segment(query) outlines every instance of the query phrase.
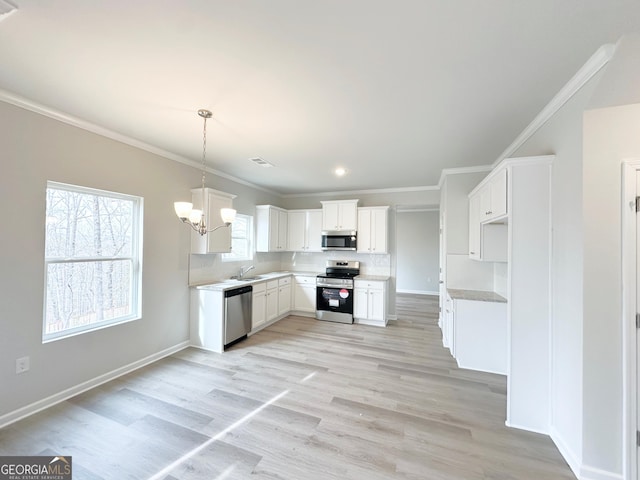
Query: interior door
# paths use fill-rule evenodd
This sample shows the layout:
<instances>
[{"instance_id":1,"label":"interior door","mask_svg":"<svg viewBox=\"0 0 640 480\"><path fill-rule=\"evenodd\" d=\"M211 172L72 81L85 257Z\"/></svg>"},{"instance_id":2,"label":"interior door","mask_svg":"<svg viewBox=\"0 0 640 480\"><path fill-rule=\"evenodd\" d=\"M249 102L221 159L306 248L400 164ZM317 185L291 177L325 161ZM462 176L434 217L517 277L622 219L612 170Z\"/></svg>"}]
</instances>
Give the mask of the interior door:
<instances>
[{"instance_id":1,"label":"interior door","mask_svg":"<svg viewBox=\"0 0 640 480\"><path fill-rule=\"evenodd\" d=\"M636 328L636 408L636 431L640 432L640 338L639 331L640 329ZM635 312L640 312L640 307L639 303L640 297L640 222L638 217L638 213L636 213L636 308ZM640 478L640 446L636 445L636 479ZM636 196L640 195L640 171L636 169Z\"/></svg>"},{"instance_id":2,"label":"interior door","mask_svg":"<svg viewBox=\"0 0 640 480\"><path fill-rule=\"evenodd\" d=\"M445 229L445 213L441 209L440 214L439 247L439 263L440 267L439 274L439 325L441 329L444 324L444 315L446 296L446 263L445 246L446 238L444 233Z\"/></svg>"}]
</instances>

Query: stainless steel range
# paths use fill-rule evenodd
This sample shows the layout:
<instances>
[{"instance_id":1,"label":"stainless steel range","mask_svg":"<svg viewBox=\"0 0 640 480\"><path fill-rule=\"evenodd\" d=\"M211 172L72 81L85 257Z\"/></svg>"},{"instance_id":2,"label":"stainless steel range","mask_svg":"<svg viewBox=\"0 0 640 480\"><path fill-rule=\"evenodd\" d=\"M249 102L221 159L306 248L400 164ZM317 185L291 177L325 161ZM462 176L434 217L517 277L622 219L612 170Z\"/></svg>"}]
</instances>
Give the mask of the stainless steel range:
<instances>
[{"instance_id":1,"label":"stainless steel range","mask_svg":"<svg viewBox=\"0 0 640 480\"><path fill-rule=\"evenodd\" d=\"M353 278L360 273L360 261L345 261L331 260L326 262L326 268L325 273L317 276L316 283L316 318L320 320L330 321L344 323L353 323L353 289L354 283Z\"/></svg>"}]
</instances>

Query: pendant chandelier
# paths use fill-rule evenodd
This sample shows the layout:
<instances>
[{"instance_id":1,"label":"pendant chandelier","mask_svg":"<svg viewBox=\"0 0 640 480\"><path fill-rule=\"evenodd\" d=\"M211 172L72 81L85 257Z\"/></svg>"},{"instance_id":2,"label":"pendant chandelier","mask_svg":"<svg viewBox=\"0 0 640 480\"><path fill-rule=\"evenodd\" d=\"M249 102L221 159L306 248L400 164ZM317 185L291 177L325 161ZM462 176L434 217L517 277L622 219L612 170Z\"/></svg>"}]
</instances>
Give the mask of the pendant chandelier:
<instances>
[{"instance_id":1,"label":"pendant chandelier","mask_svg":"<svg viewBox=\"0 0 640 480\"><path fill-rule=\"evenodd\" d=\"M174 207L176 214L181 221L203 236L220 228L229 227L234 220L236 215L236 210L229 208L221 208L220 214L223 224L212 228L207 228L204 210L198 209L194 209L192 203L188 202L175 202ZM205 188L206 166L207 119L212 118L212 112L205 109L200 109L197 114L204 119L203 136L202 169L201 183L202 193L202 208L204 209L205 203Z\"/></svg>"}]
</instances>

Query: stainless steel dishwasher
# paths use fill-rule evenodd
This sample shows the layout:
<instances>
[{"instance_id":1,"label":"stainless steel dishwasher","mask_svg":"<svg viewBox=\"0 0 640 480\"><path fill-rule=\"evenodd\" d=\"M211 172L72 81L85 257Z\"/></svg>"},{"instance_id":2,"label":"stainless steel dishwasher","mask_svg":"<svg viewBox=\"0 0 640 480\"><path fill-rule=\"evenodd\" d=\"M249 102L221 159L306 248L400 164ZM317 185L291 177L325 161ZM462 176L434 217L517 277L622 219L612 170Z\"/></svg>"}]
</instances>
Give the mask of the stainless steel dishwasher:
<instances>
[{"instance_id":1,"label":"stainless steel dishwasher","mask_svg":"<svg viewBox=\"0 0 640 480\"><path fill-rule=\"evenodd\" d=\"M224 292L224 344L225 348L233 344L246 338L251 329L252 317L252 285L230 289Z\"/></svg>"}]
</instances>

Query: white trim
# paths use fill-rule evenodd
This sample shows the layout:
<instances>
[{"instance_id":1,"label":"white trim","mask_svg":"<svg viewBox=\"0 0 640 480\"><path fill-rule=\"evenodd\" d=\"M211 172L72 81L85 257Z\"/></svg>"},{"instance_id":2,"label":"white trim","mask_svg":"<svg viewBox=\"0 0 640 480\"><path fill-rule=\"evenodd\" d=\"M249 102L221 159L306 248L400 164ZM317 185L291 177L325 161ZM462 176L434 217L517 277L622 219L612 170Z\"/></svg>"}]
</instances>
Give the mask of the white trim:
<instances>
[{"instance_id":1,"label":"white trim","mask_svg":"<svg viewBox=\"0 0 640 480\"><path fill-rule=\"evenodd\" d=\"M507 420L504 424L508 427L530 432L541 434L549 436L549 432L545 430L541 429L535 429L527 426L527 427L516 424L511 422Z\"/></svg>"},{"instance_id":2,"label":"white trim","mask_svg":"<svg viewBox=\"0 0 640 480\"><path fill-rule=\"evenodd\" d=\"M408 206L399 206L395 209L397 213L418 213L435 212L439 212L440 209L438 205L438 207L422 207L412 208Z\"/></svg>"},{"instance_id":3,"label":"white trim","mask_svg":"<svg viewBox=\"0 0 640 480\"><path fill-rule=\"evenodd\" d=\"M623 480L623 476L620 474L598 469L594 467L586 466L583 465L579 475L577 476L581 480Z\"/></svg>"},{"instance_id":4,"label":"white trim","mask_svg":"<svg viewBox=\"0 0 640 480\"><path fill-rule=\"evenodd\" d=\"M590 58L541 111L534 119L507 148L498 158L493 164L493 167L497 166L502 160L511 156L566 104L587 82L607 64L614 55L616 47L612 44L605 44L598 49Z\"/></svg>"},{"instance_id":5,"label":"white trim","mask_svg":"<svg viewBox=\"0 0 640 480\"><path fill-rule=\"evenodd\" d=\"M636 274L637 259L636 255L636 229L637 215L634 207L636 195L640 192L636 192L636 176L640 166L640 159L627 159L622 162L622 193L621 197L622 239L622 345L623 367L623 399L622 438L623 450L622 454L623 472L623 478L630 480L637 480L637 458L636 433L637 417L636 406L637 402L636 359L636 331L635 324L637 279Z\"/></svg>"},{"instance_id":6,"label":"white trim","mask_svg":"<svg viewBox=\"0 0 640 480\"><path fill-rule=\"evenodd\" d=\"M481 165L479 166L464 167L452 168L444 168L441 172L440 178L437 187L439 189L441 189L445 179L447 175L462 174L469 173L473 173L490 172L494 168L493 165Z\"/></svg>"},{"instance_id":7,"label":"white trim","mask_svg":"<svg viewBox=\"0 0 640 480\"><path fill-rule=\"evenodd\" d=\"M439 296L439 292L435 291L421 290L399 289L396 289L396 293L413 294L420 295L424 295Z\"/></svg>"},{"instance_id":8,"label":"white trim","mask_svg":"<svg viewBox=\"0 0 640 480\"><path fill-rule=\"evenodd\" d=\"M576 477L580 479L581 461L578 455L570 448L556 429L552 425L550 428L549 435L552 440L567 463Z\"/></svg>"},{"instance_id":9,"label":"white trim","mask_svg":"<svg viewBox=\"0 0 640 480\"><path fill-rule=\"evenodd\" d=\"M275 193L282 198L293 198L306 197L327 196L334 197L338 195L351 195L370 194L393 193L422 192L420 191L435 191L439 190L440 186L418 186L414 187L403 187L393 188L371 189L360 190L342 191L321 192L309 193L287 194L281 194Z\"/></svg>"},{"instance_id":10,"label":"white trim","mask_svg":"<svg viewBox=\"0 0 640 480\"><path fill-rule=\"evenodd\" d=\"M116 141L180 163L202 171L202 164L177 154L95 124L25 98L0 88L0 101L4 102L35 113ZM209 167L205 167L205 171L219 177L275 195L280 196L279 193Z\"/></svg>"},{"instance_id":11,"label":"white trim","mask_svg":"<svg viewBox=\"0 0 640 480\"><path fill-rule=\"evenodd\" d=\"M60 392L8 413L0 416L0 429L4 427L43 410L77 395L148 365L184 349L190 346L188 340L119 368L64 390Z\"/></svg>"}]
</instances>

